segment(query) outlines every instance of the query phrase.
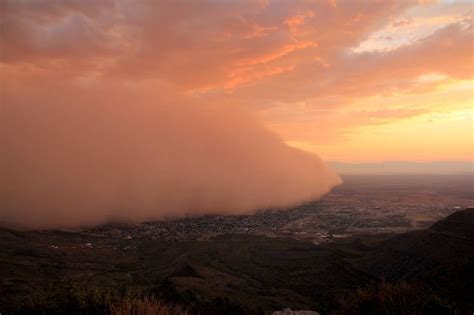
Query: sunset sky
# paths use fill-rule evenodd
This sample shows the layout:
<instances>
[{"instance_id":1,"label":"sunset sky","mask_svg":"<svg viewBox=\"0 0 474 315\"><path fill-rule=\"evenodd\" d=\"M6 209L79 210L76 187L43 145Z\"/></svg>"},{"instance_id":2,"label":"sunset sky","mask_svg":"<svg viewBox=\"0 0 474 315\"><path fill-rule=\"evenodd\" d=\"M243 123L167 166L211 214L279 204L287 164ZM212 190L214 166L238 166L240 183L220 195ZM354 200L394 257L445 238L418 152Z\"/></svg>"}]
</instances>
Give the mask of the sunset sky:
<instances>
[{"instance_id":1,"label":"sunset sky","mask_svg":"<svg viewBox=\"0 0 474 315\"><path fill-rule=\"evenodd\" d=\"M3 0L0 5L0 74L2 102L32 103L53 98L66 104L69 99L89 101L88 97L113 98L125 90L133 91L135 99L181 99L196 104L246 108L291 146L315 153L327 161L360 162L394 161L473 161L474 79L472 1L410 1L396 0L362 1L341 0L290 1L252 0L246 1L107 1L45 1Z\"/></svg>"}]
</instances>

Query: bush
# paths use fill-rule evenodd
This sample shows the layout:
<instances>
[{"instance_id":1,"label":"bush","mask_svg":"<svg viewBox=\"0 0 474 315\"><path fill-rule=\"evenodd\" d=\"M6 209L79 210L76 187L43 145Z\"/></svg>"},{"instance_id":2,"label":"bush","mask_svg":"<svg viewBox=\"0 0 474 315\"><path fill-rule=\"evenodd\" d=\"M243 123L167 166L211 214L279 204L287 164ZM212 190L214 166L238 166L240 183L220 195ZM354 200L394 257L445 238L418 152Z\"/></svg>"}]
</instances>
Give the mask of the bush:
<instances>
[{"instance_id":1,"label":"bush","mask_svg":"<svg viewBox=\"0 0 474 315\"><path fill-rule=\"evenodd\" d=\"M367 314L383 314L388 315L395 314L400 315L423 314L431 315L442 314L449 314L453 313L451 305L444 299L438 296L430 289L420 284L402 282L400 283L382 283L376 286L357 290L356 292L347 296L339 301L338 309L333 313L346 315Z\"/></svg>"},{"instance_id":2,"label":"bush","mask_svg":"<svg viewBox=\"0 0 474 315\"><path fill-rule=\"evenodd\" d=\"M133 315L146 314L168 315L189 314L188 310L183 306L166 303L159 298L156 294L149 294L145 290L136 288L103 287L78 283L57 285L38 290L16 304L15 312L22 314L90 314L123 315L128 314Z\"/></svg>"}]
</instances>

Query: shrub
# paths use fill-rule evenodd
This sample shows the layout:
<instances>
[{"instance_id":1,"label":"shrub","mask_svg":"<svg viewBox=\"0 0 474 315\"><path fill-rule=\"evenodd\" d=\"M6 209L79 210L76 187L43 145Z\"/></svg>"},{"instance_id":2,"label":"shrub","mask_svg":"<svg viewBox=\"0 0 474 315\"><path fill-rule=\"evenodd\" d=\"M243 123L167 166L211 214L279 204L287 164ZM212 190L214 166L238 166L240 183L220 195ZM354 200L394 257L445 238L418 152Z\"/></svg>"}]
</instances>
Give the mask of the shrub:
<instances>
[{"instance_id":1,"label":"shrub","mask_svg":"<svg viewBox=\"0 0 474 315\"><path fill-rule=\"evenodd\" d=\"M80 314L133 315L146 314L169 315L188 314L189 312L185 307L164 302L155 294L149 294L146 290L138 288L114 287L102 287L89 284L77 283L69 284L57 284L38 290L16 304L15 312L22 314Z\"/></svg>"},{"instance_id":2,"label":"shrub","mask_svg":"<svg viewBox=\"0 0 474 315\"><path fill-rule=\"evenodd\" d=\"M388 315L395 314L399 315L424 314L430 315L443 314L452 314L452 306L444 299L438 296L430 289L420 284L401 282L399 283L382 283L376 286L357 290L356 292L348 295L339 301L338 309L333 313L346 315L367 314L383 314Z\"/></svg>"}]
</instances>

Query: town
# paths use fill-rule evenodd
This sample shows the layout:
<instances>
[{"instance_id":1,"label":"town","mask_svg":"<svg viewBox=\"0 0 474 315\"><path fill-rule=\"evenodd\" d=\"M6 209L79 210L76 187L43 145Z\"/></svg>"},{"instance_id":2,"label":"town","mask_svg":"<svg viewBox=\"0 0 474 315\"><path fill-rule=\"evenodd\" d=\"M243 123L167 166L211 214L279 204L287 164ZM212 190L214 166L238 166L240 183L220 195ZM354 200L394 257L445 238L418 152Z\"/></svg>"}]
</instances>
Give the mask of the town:
<instances>
[{"instance_id":1,"label":"town","mask_svg":"<svg viewBox=\"0 0 474 315\"><path fill-rule=\"evenodd\" d=\"M83 230L82 232L91 235L109 238L136 239L158 239L170 241L203 240L219 235L228 234L238 234L261 235L272 237L289 237L318 244L332 241L336 239L360 235L388 233L399 233L424 228L458 210L472 206L474 202L472 194L471 176L453 176L449 178L428 176L418 179L399 175L384 177L346 177L345 183L319 200L284 209L267 209L244 215L210 215L147 221L139 223L115 222ZM456 193L451 192L454 187Z\"/></svg>"}]
</instances>

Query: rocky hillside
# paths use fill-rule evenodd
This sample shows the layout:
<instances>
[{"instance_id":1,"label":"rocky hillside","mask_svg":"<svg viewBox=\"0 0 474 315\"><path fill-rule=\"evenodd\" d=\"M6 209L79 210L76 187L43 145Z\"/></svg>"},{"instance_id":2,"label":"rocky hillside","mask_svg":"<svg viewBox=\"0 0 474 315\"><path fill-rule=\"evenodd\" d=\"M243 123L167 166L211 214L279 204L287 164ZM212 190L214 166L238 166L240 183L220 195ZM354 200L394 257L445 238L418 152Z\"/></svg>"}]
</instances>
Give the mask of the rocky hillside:
<instances>
[{"instance_id":1,"label":"rocky hillside","mask_svg":"<svg viewBox=\"0 0 474 315\"><path fill-rule=\"evenodd\" d=\"M0 310L4 313L26 310L68 311L59 307L67 303L73 310L82 307L78 303L91 292L119 292L144 297L181 305L192 313L211 314L266 314L287 308L313 310L323 314L328 312L343 313L344 303L340 302L347 296L353 304L361 300L360 291L373 292L362 296L380 296L376 288L388 288L397 293L401 300L406 300L406 293L420 298L416 313L433 304L448 313L456 311L459 315L474 310L472 298L474 273L474 208L457 212L427 229L399 235L363 236L321 246L290 239L243 235L226 235L203 241L172 242L156 240L112 239L58 231L20 232L0 228Z\"/></svg>"}]
</instances>

